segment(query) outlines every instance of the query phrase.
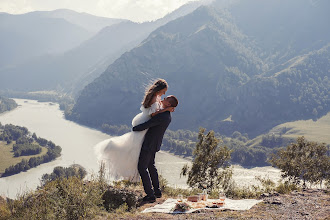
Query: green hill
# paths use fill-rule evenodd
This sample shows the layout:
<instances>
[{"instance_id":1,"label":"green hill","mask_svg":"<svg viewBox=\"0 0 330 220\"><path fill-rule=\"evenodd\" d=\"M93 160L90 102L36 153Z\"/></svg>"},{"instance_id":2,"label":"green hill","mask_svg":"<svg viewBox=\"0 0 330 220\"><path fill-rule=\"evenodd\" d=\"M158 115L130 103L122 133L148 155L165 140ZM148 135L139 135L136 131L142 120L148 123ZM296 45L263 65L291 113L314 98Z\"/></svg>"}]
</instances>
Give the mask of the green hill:
<instances>
[{"instance_id":1,"label":"green hill","mask_svg":"<svg viewBox=\"0 0 330 220\"><path fill-rule=\"evenodd\" d=\"M168 94L174 94L180 99L180 105L174 114L171 129L186 129L197 130L199 125L230 136L235 131L248 133L249 137L255 137L284 122L319 118L330 112L329 81L329 46L330 32L324 29L324 19L330 17L322 6L328 6L327 2L321 2L318 7L313 6L310 1L292 1L288 3L273 0L263 3L269 14L262 13L259 9L252 17L245 12L238 13L247 2L243 0L223 10L217 3L200 7L192 13L168 23L154 31L139 46L124 54L111 65L101 76L85 87L78 99L69 118L86 125L98 127L105 123L110 125L129 124L134 115L138 113L145 86L152 78L166 78L170 86ZM299 37L306 27L314 26L312 32L304 37ZM316 19L302 19L307 10L311 13L305 16L318 15ZM258 1L251 0L248 8L258 8ZM295 11L283 8L295 5ZM251 28L243 26L251 20Z\"/></svg>"}]
</instances>

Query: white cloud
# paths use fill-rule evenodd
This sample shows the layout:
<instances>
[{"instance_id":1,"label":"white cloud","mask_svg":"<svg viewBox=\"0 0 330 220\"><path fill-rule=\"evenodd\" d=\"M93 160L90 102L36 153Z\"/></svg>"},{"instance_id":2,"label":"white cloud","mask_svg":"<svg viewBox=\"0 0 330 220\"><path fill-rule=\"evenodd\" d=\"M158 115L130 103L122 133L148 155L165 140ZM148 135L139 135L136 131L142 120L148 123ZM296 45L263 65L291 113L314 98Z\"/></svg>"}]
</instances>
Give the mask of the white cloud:
<instances>
[{"instance_id":1,"label":"white cloud","mask_svg":"<svg viewBox=\"0 0 330 220\"><path fill-rule=\"evenodd\" d=\"M53 10L61 8L66 8L80 12L84 12L100 16L118 18L124 18L140 22L154 20L164 16L189 1L190 0L0 0L0 11L15 14L25 13L27 12L39 10L45 11L46 10Z\"/></svg>"}]
</instances>

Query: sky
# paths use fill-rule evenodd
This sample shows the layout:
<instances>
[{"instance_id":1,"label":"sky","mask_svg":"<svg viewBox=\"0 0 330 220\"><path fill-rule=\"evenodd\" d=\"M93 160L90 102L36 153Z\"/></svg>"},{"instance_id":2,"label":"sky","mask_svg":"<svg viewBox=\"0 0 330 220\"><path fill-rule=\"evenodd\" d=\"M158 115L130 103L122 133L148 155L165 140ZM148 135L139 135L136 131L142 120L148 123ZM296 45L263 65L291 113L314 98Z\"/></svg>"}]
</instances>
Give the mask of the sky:
<instances>
[{"instance_id":1,"label":"sky","mask_svg":"<svg viewBox=\"0 0 330 220\"><path fill-rule=\"evenodd\" d=\"M178 8L191 0L0 0L0 12L4 12L12 14L20 14L35 11L48 11L65 8L80 12L85 12L90 14L104 17L128 19L137 22L141 22L155 20L162 17Z\"/></svg>"}]
</instances>

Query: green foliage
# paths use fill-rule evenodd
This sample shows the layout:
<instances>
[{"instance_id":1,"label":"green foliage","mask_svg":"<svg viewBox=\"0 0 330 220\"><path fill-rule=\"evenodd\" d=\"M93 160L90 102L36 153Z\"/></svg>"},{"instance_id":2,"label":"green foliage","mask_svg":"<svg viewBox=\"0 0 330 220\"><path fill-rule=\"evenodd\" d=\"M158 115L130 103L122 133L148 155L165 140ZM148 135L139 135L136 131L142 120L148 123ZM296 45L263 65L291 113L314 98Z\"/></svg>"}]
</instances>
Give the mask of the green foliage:
<instances>
[{"instance_id":1,"label":"green foliage","mask_svg":"<svg viewBox=\"0 0 330 220\"><path fill-rule=\"evenodd\" d=\"M193 155L192 154L194 149L197 141L198 133L196 132L191 131L187 130L176 130L178 131L167 130L164 136L163 140L162 149L168 151L177 155L183 155L188 157Z\"/></svg>"},{"instance_id":2,"label":"green foliage","mask_svg":"<svg viewBox=\"0 0 330 220\"><path fill-rule=\"evenodd\" d=\"M187 165L183 167L182 171L182 175L188 175L187 184L191 187L196 187L200 189L206 188L211 190L220 187L226 188L227 184L230 180L232 176L232 170L228 168L228 163L230 159L230 152L226 146L218 147L220 140L216 139L213 131L209 131L206 136L204 135L205 129L200 127L198 138L198 142L194 151L194 156L192 167L189 169Z\"/></svg>"},{"instance_id":3,"label":"green foliage","mask_svg":"<svg viewBox=\"0 0 330 220\"><path fill-rule=\"evenodd\" d=\"M0 113L2 113L6 111L9 111L16 108L18 106L16 102L14 100L10 99L0 96Z\"/></svg>"},{"instance_id":4,"label":"green foliage","mask_svg":"<svg viewBox=\"0 0 330 220\"><path fill-rule=\"evenodd\" d=\"M13 145L14 155L16 157L22 156L35 155L41 153L42 149L39 145L33 144L17 144L17 141L16 144Z\"/></svg>"},{"instance_id":5,"label":"green foliage","mask_svg":"<svg viewBox=\"0 0 330 220\"><path fill-rule=\"evenodd\" d=\"M299 137L296 143L289 145L284 149L280 149L277 153L272 155L270 161L272 165L278 167L282 172L282 177L287 178L295 183L300 183L300 181L303 181L304 185L308 182L311 184L322 183L323 180L328 180L330 175L330 163L329 150L323 142L323 144L319 144L315 142L311 142L307 141L304 137Z\"/></svg>"},{"instance_id":6,"label":"green foliage","mask_svg":"<svg viewBox=\"0 0 330 220\"><path fill-rule=\"evenodd\" d=\"M285 183L281 182L276 186L275 191L282 194L286 194L291 192L295 190L299 190L301 188L295 184L291 182L287 181L283 182Z\"/></svg>"},{"instance_id":7,"label":"green foliage","mask_svg":"<svg viewBox=\"0 0 330 220\"><path fill-rule=\"evenodd\" d=\"M21 138L26 138L27 133L28 135L28 130L26 127L16 126L11 124L7 124L5 125L4 125L2 133L0 133L0 140L6 141L10 140L12 141L16 141Z\"/></svg>"},{"instance_id":8,"label":"green foliage","mask_svg":"<svg viewBox=\"0 0 330 220\"><path fill-rule=\"evenodd\" d=\"M86 169L81 166L77 164L74 164L69 167L63 167L59 166L54 168L52 173L50 174L44 174L42 177L42 183L45 184L49 182L53 181L59 178L64 178L68 179L70 177L76 177L80 179L84 179L84 178L87 174Z\"/></svg>"},{"instance_id":9,"label":"green foliage","mask_svg":"<svg viewBox=\"0 0 330 220\"><path fill-rule=\"evenodd\" d=\"M138 193L134 190L127 188L122 188L109 186L107 190L103 193L102 199L104 200L103 204L107 211L113 211L117 209L122 209L125 207L126 210L131 210L137 207L140 196L141 198L142 192Z\"/></svg>"},{"instance_id":10,"label":"green foliage","mask_svg":"<svg viewBox=\"0 0 330 220\"><path fill-rule=\"evenodd\" d=\"M7 176L15 174L24 171L55 159L61 155L61 147L56 145L52 142L42 138L38 138L35 133L31 136L27 128L13 125L9 123L8 125L4 125L2 129L4 129L0 133L0 140L7 141L7 143L11 143L12 141L16 141L13 147L15 157L19 157L19 156L39 154L42 149L40 146L43 146L47 148L47 153L41 156L32 157L28 160L24 159L19 163L11 166L5 169L3 176ZM39 145L31 144L36 141Z\"/></svg>"},{"instance_id":11,"label":"green foliage","mask_svg":"<svg viewBox=\"0 0 330 220\"><path fill-rule=\"evenodd\" d=\"M83 219L87 218L90 219L100 212L100 208L102 204L102 193L97 182L92 181L87 183L76 177L69 177L68 179L64 178L49 182L45 185L34 192L27 193L19 197L19 198L8 203L11 213L10 219Z\"/></svg>"},{"instance_id":12,"label":"green foliage","mask_svg":"<svg viewBox=\"0 0 330 220\"><path fill-rule=\"evenodd\" d=\"M126 125L116 125L102 124L101 128L101 132L102 131L108 134L115 135L121 135L128 132L132 130L131 128Z\"/></svg>"}]
</instances>

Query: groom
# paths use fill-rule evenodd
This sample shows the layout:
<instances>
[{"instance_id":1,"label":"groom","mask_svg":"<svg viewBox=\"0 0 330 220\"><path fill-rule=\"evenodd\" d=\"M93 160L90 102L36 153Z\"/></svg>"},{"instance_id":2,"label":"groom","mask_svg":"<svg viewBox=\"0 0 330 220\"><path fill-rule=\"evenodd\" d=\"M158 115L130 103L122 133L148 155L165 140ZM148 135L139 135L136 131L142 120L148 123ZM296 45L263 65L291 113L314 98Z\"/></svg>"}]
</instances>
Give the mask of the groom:
<instances>
[{"instance_id":1,"label":"groom","mask_svg":"<svg viewBox=\"0 0 330 220\"><path fill-rule=\"evenodd\" d=\"M166 130L171 121L171 115L170 111L164 111L166 112L160 113L153 117L148 121L142 124L133 127L133 131L140 131L148 129L142 146L139 158L138 166L138 170L142 180L145 193L147 194L143 199L143 201L153 203L151 202L155 202L156 198L161 198L162 194L159 185L158 173L155 164L155 155L160 149L162 142L163 137ZM178 105L178 101L176 97L171 95L166 97L162 102L164 108L173 107L173 109Z\"/></svg>"}]
</instances>

